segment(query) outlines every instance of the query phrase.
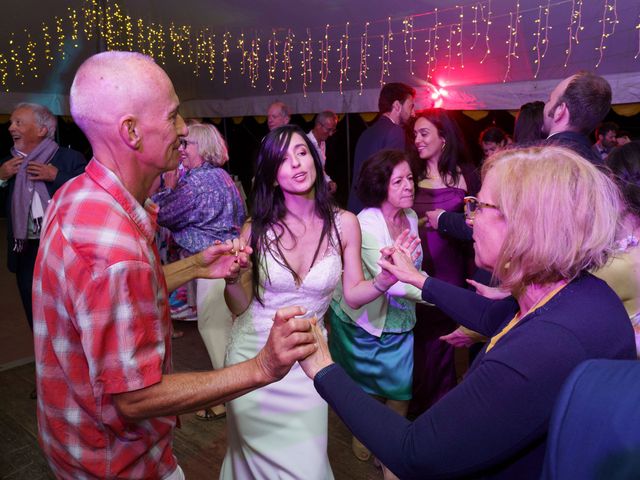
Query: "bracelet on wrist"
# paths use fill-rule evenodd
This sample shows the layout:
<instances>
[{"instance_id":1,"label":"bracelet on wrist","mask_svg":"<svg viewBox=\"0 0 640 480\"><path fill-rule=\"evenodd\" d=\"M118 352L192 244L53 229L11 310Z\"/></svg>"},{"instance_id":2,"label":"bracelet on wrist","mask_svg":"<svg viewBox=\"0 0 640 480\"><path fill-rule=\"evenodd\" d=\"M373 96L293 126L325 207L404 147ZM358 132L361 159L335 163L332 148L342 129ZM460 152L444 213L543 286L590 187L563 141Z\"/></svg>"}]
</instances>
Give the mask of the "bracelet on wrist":
<instances>
[{"instance_id":1,"label":"bracelet on wrist","mask_svg":"<svg viewBox=\"0 0 640 480\"><path fill-rule=\"evenodd\" d=\"M381 293L385 293L387 290L380 287L376 282L377 276L374 276L372 280L372 284L375 289Z\"/></svg>"},{"instance_id":2,"label":"bracelet on wrist","mask_svg":"<svg viewBox=\"0 0 640 480\"><path fill-rule=\"evenodd\" d=\"M225 283L228 285L232 285L237 283L240 277L238 275L237 277L230 279L232 278L225 278Z\"/></svg>"}]
</instances>

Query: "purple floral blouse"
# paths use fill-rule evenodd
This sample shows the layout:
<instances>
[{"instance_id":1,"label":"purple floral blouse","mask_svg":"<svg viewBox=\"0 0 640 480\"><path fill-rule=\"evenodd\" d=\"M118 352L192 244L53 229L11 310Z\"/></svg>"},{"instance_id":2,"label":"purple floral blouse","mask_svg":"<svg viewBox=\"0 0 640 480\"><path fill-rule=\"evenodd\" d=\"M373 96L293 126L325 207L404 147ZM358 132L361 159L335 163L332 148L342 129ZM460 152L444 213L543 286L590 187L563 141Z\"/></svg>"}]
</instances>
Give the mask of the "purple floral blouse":
<instances>
[{"instance_id":1,"label":"purple floral blouse","mask_svg":"<svg viewBox=\"0 0 640 480\"><path fill-rule=\"evenodd\" d=\"M213 244L215 240L223 241L238 236L246 216L244 203L233 180L225 170L205 162L200 167L190 170L179 182L174 190L168 189L159 192L153 196L153 200L159 207L158 224L170 230L177 244L192 254L196 253Z\"/></svg>"}]
</instances>

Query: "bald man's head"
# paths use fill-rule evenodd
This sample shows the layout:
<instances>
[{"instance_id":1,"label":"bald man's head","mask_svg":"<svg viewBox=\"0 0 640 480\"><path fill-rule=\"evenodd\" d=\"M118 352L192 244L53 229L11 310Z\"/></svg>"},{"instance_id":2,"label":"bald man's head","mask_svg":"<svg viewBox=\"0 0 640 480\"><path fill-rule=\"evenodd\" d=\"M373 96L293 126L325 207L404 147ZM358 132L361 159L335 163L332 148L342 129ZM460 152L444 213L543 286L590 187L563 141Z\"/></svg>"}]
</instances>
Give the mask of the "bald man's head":
<instances>
[{"instance_id":1,"label":"bald man's head","mask_svg":"<svg viewBox=\"0 0 640 480\"><path fill-rule=\"evenodd\" d=\"M92 56L81 65L77 72L71 89L70 100L72 116L88 138L94 150L94 154L102 163L111 165L120 164L135 165L133 182L139 181L139 174L146 178L154 178L161 172L176 168L178 164L180 137L187 135L188 130L178 111L179 101L172 84L165 72L149 57L138 53L109 51Z\"/></svg>"},{"instance_id":2,"label":"bald man's head","mask_svg":"<svg viewBox=\"0 0 640 480\"><path fill-rule=\"evenodd\" d=\"M71 113L75 121L90 139L98 132L102 135L106 133L103 129L105 125L113 124L124 115L133 114L141 115L152 106L158 94L168 89L175 94L170 80L164 71L148 56L134 52L109 51L94 55L85 61L77 71L70 92Z\"/></svg>"}]
</instances>

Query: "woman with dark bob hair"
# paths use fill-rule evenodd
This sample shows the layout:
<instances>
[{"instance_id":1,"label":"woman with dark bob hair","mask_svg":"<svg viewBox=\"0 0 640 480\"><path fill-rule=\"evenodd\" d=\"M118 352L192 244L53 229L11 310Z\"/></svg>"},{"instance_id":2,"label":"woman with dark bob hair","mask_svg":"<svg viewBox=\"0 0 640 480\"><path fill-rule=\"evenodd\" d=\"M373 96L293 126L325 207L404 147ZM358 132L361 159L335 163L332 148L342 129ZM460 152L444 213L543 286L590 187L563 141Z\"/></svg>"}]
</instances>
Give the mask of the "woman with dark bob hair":
<instances>
[{"instance_id":1,"label":"woman with dark bob hair","mask_svg":"<svg viewBox=\"0 0 640 480\"><path fill-rule=\"evenodd\" d=\"M346 303L339 285L335 292L330 311L330 343L332 356L366 392L377 398L402 416L406 416L411 393L413 366L413 328L416 322L415 303L421 301L421 291L408 284L398 282L383 295L358 309L353 309ZM414 198L414 181L407 154L399 150L382 150L368 159L363 165L356 189L359 198L365 208L358 215L362 236L362 262L365 278L374 278L381 270L377 263L380 257L380 249L394 243L407 229L417 237L418 217L411 208ZM354 437L352 446L355 456L364 461L371 455ZM419 269L423 260L420 248L414 258L415 267ZM385 479L389 475L385 467Z\"/></svg>"},{"instance_id":2,"label":"woman with dark bob hair","mask_svg":"<svg viewBox=\"0 0 640 480\"><path fill-rule=\"evenodd\" d=\"M466 198L466 213L474 231L476 265L490 270L512 296L495 301L431 277L425 278L402 248L383 252L393 258L378 263L402 281L421 289L423 300L431 302L465 326L490 337L461 383L412 423L367 396L332 359L322 337L316 335L320 348L301 363L322 396L352 431L390 470L403 479L448 478L491 478L538 479L542 471L549 420L561 386L573 369L585 359L635 359L634 332L620 299L606 283L587 272L605 265L613 251L621 201L619 191L611 179L578 154L561 147L504 150L491 157L483 167L483 185L477 197Z\"/></svg>"},{"instance_id":3,"label":"woman with dark bob hair","mask_svg":"<svg viewBox=\"0 0 640 480\"><path fill-rule=\"evenodd\" d=\"M474 167L467 162L464 140L456 123L447 111L440 109L432 109L419 113L414 124L415 145L420 161L415 170L419 178L413 208L419 217L424 217L427 221L418 228L423 250L422 270L439 279L458 286L466 286L465 280L473 273L472 242L457 239L438 229L438 217L443 211L458 213L460 228L464 231L463 200L466 195L475 195L479 188L479 178ZM423 412L456 385L457 381L454 359L454 347L440 340L441 336L448 334L458 326L440 310L431 306L418 304L416 309L418 321L414 330L414 363L413 396L408 414L415 416Z\"/></svg>"},{"instance_id":4,"label":"woman with dark bob hair","mask_svg":"<svg viewBox=\"0 0 640 480\"><path fill-rule=\"evenodd\" d=\"M320 159L304 132L297 126L288 125L272 130L263 140L259 154L253 192L251 218L243 227L242 237L252 248L252 268L227 281L225 298L231 311L238 316L233 325L225 363L230 366L255 356L266 342L277 310L283 306L299 305L314 313L320 326L337 284L341 279L345 300L350 307L357 308L377 298L396 282L395 278L384 271L368 280L364 280L360 253L361 247L360 227L354 215L335 206L328 191ZM221 472L222 479L275 478L286 472L291 478L310 479L333 479L327 453L328 408L297 363L283 379L228 403L228 448Z\"/></svg>"}]
</instances>

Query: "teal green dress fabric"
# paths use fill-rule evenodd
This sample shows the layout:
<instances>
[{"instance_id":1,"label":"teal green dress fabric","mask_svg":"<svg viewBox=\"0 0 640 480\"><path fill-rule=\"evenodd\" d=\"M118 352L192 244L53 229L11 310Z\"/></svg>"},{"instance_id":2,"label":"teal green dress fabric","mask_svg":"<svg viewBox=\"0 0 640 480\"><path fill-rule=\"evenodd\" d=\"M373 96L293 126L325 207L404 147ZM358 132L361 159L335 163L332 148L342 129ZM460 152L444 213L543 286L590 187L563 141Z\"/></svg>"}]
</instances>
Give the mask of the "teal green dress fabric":
<instances>
[{"instance_id":1,"label":"teal green dress fabric","mask_svg":"<svg viewBox=\"0 0 640 480\"><path fill-rule=\"evenodd\" d=\"M367 393L395 400L411 400L413 365L413 328L416 322L415 303L421 299L420 291L409 285L398 283L385 294L359 310L350 309L342 299L340 287L336 290L329 312L330 329L329 344L332 357ZM377 264L380 247L393 244L380 209L369 208L362 211L358 216L362 231L362 255L365 278L373 278L379 271ZM410 208L406 212L412 231L417 234L417 216ZM415 261L418 268L422 261L421 256Z\"/></svg>"},{"instance_id":2,"label":"teal green dress fabric","mask_svg":"<svg viewBox=\"0 0 640 480\"><path fill-rule=\"evenodd\" d=\"M412 388L413 358L413 331L384 333L379 337L375 337L356 325L343 318L347 316L334 302L330 309L330 328L329 343L331 356L365 392L395 400L410 400Z\"/></svg>"}]
</instances>

